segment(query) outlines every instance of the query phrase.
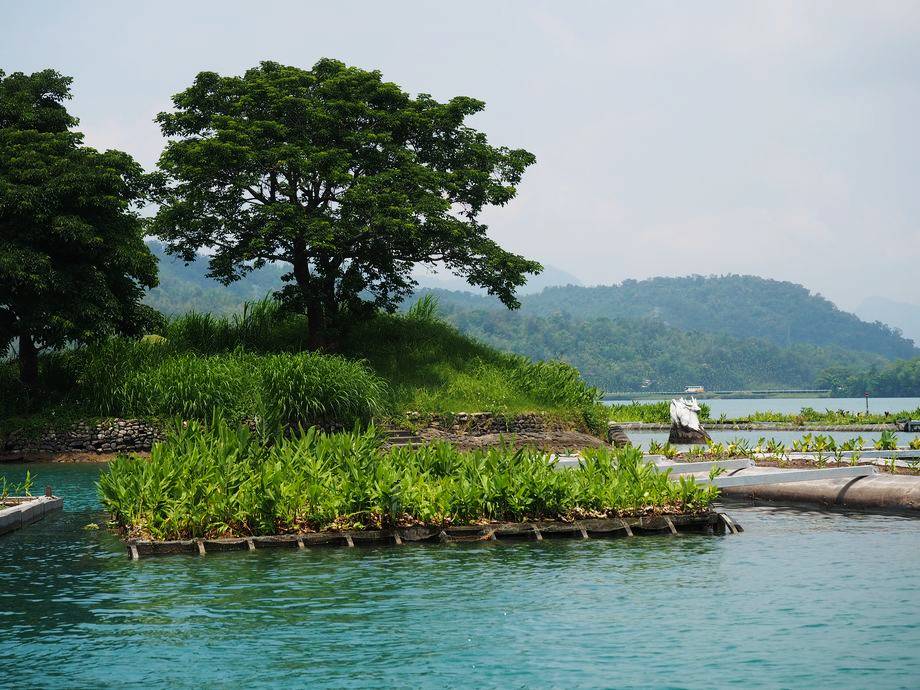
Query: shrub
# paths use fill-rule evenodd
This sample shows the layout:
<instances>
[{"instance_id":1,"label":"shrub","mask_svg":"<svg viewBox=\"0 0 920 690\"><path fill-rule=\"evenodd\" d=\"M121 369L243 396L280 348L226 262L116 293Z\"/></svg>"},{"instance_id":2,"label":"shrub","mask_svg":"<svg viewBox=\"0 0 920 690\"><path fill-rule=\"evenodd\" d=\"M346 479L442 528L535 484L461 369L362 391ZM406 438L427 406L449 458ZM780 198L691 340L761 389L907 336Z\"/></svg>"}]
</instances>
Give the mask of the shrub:
<instances>
[{"instance_id":1,"label":"shrub","mask_svg":"<svg viewBox=\"0 0 920 690\"><path fill-rule=\"evenodd\" d=\"M349 427L357 423L367 423L374 416L383 412L387 385L362 363L338 356L310 353L296 354L266 356L258 359L262 413L269 428L281 426L316 425L326 426L335 423Z\"/></svg>"},{"instance_id":2,"label":"shrub","mask_svg":"<svg viewBox=\"0 0 920 690\"><path fill-rule=\"evenodd\" d=\"M252 359L244 355L223 355L208 357L186 354L169 357L153 367L142 368L127 375L124 385L115 390L118 413L123 416L179 417L183 419L207 419L215 415L233 420L240 420L253 414L256 408L257 391Z\"/></svg>"}]
</instances>

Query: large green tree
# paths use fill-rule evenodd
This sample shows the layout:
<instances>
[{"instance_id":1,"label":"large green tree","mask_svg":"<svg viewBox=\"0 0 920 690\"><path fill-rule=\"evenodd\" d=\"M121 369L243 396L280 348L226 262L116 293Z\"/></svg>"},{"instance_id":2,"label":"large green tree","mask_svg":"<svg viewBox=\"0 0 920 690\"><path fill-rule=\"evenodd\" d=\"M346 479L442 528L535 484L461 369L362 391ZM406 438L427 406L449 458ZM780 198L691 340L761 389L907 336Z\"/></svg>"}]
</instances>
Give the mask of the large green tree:
<instances>
[{"instance_id":1,"label":"large green tree","mask_svg":"<svg viewBox=\"0 0 920 690\"><path fill-rule=\"evenodd\" d=\"M114 332L133 333L141 329L150 311L139 303L145 288L156 285L156 262L143 240L143 228L135 206L143 199L144 172L130 156L118 151L101 152L82 145L82 134L72 130L78 123L62 104L70 97L70 79L50 69L32 74L0 72L0 350L17 339L21 381L31 387L38 379L38 354L42 349L60 347L70 341L85 341Z\"/></svg>"},{"instance_id":2,"label":"large green tree","mask_svg":"<svg viewBox=\"0 0 920 690\"><path fill-rule=\"evenodd\" d=\"M210 249L209 274L227 284L266 262L283 262L291 266L281 297L307 312L312 345L325 344L328 326L346 315L365 315L378 308L392 310L412 290L412 268L418 263L443 266L494 295L511 308L518 306L514 291L542 266L503 249L488 237L479 217L484 207L509 203L526 167L535 162L531 152L490 145L484 134L464 124L465 119L485 107L481 101L461 96L442 104L425 94L413 98L396 85L382 80L380 73L347 66L335 60L322 59L310 71L266 61L239 77L200 72L192 86L174 97L174 111L157 116L164 134L171 138L158 164L163 174L161 205L153 227L172 253L192 262L201 248Z\"/></svg>"}]
</instances>

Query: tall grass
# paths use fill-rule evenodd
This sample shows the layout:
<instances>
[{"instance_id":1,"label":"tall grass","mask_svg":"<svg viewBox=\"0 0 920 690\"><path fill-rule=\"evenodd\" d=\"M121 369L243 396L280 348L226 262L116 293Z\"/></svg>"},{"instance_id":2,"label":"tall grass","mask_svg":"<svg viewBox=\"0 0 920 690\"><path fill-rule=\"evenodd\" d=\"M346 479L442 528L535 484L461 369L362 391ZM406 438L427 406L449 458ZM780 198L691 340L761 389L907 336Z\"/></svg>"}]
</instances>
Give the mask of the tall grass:
<instances>
[{"instance_id":1,"label":"tall grass","mask_svg":"<svg viewBox=\"0 0 920 690\"><path fill-rule=\"evenodd\" d=\"M291 355L272 355L258 358L258 366L262 411L269 428L300 425L320 424L327 427L335 424L350 427L357 423L365 423L384 412L384 403L387 385L361 362L338 356L309 353L298 353Z\"/></svg>"},{"instance_id":2,"label":"tall grass","mask_svg":"<svg viewBox=\"0 0 920 690\"><path fill-rule=\"evenodd\" d=\"M692 512L707 508L715 496L715 490L686 479L678 484L643 461L641 452L635 449L589 451L579 470L556 470L549 457L535 450L498 449L464 454L445 444L383 451L373 429L363 433L325 434L312 429L293 436L276 435L269 444L246 429L220 422L206 430L195 422L173 430L165 443L155 445L149 459L120 456L99 479L99 491L104 505L119 526L132 536L165 539L285 533L330 529L356 529L417 524L467 524L490 520L568 519L663 512Z\"/></svg>"},{"instance_id":3,"label":"tall grass","mask_svg":"<svg viewBox=\"0 0 920 690\"><path fill-rule=\"evenodd\" d=\"M598 404L599 391L585 384L575 369L562 362L532 362L522 357L497 351L462 335L456 329L438 319L436 301L422 299L405 315L382 315L349 324L333 344L336 354L305 352L306 317L284 311L270 299L246 306L243 313L226 318L192 312L168 321L162 334L140 340L113 338L42 358L43 383L50 394L46 398L85 416L145 416L208 419L216 415L230 420L256 416L272 424L311 424L352 426L356 421L399 416L409 410L428 414L479 411L507 414L540 411L567 417L573 425L601 433L606 423L606 408ZM0 392L11 391L1 404L5 416L30 411L14 394L17 388L11 365L0 373Z\"/></svg>"},{"instance_id":4,"label":"tall grass","mask_svg":"<svg viewBox=\"0 0 920 690\"><path fill-rule=\"evenodd\" d=\"M599 432L606 424L606 409L599 405L599 391L586 384L574 368L564 362L533 362L521 356L501 352L463 335L457 329L438 318L436 300L422 298L404 315L381 314L369 321L354 324L342 345L343 353L366 360L370 367L390 383L390 408L396 412L411 410L422 413L485 411L510 414L537 411L555 412L571 418L573 422Z\"/></svg>"}]
</instances>

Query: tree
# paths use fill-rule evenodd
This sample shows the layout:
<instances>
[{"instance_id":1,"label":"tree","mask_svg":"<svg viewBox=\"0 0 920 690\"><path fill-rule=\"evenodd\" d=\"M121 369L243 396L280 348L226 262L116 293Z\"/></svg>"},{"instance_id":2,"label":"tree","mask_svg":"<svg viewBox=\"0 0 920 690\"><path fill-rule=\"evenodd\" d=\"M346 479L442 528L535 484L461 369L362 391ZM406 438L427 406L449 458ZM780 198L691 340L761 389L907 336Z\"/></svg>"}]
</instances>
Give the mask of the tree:
<instances>
[{"instance_id":1,"label":"tree","mask_svg":"<svg viewBox=\"0 0 920 690\"><path fill-rule=\"evenodd\" d=\"M200 248L210 248L209 275L227 284L267 262L283 262L291 267L279 297L307 313L312 346L325 344L328 327L347 315L363 317L380 308L392 311L416 284L410 273L416 264L442 265L499 298L510 309L519 306L514 291L542 266L503 249L486 236L487 227L478 220L484 207L509 203L524 171L535 159L528 151L491 146L483 133L464 125L465 118L483 109L483 102L462 96L441 104L424 93L413 99L394 84L382 81L380 73L346 66L338 61L323 58L310 71L266 61L239 77L223 77L212 72L200 72L192 86L174 97L175 112L161 113L157 119L165 135L172 138L158 162L163 175L159 210L153 227L172 253L192 262Z\"/></svg>"},{"instance_id":2,"label":"tree","mask_svg":"<svg viewBox=\"0 0 920 690\"><path fill-rule=\"evenodd\" d=\"M118 151L99 152L82 144L82 134L71 130L78 122L62 104L70 95L70 79L50 69L31 74L0 72L0 346L17 339L21 382L31 387L37 383L39 351L63 346L69 341L85 341L111 333L134 333L142 328L151 311L139 303L145 289L156 285L156 261L144 243L142 222L132 207L142 200L145 181L142 169L129 155Z\"/></svg>"}]
</instances>

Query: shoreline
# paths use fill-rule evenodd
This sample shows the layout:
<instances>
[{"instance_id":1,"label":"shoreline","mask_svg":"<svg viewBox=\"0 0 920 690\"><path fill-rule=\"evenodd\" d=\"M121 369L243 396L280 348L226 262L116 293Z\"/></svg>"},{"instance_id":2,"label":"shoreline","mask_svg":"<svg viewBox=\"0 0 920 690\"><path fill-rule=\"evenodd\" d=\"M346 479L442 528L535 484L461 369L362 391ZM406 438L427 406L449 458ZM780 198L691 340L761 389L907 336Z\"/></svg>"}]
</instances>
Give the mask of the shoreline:
<instances>
[{"instance_id":1,"label":"shoreline","mask_svg":"<svg viewBox=\"0 0 920 690\"><path fill-rule=\"evenodd\" d=\"M804 432L815 431L900 431L895 423L873 423L835 424L807 423L801 425L784 422L707 422L703 421L704 429L709 430L766 431L800 431ZM670 431L671 423L647 422L611 422L626 431Z\"/></svg>"}]
</instances>

